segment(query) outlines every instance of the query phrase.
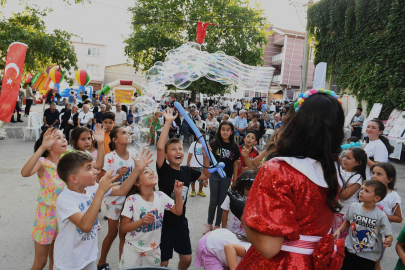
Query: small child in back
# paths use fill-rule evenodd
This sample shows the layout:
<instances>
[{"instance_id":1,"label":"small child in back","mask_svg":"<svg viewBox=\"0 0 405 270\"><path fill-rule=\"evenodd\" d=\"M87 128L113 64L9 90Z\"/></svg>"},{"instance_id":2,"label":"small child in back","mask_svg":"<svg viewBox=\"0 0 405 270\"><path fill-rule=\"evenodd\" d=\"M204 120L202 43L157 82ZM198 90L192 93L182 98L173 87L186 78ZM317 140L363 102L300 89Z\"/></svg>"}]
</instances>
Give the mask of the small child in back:
<instances>
[{"instance_id":1,"label":"small child in back","mask_svg":"<svg viewBox=\"0 0 405 270\"><path fill-rule=\"evenodd\" d=\"M401 203L401 198L396 191L393 190L395 186L396 180L396 170L394 166L388 163L384 162L379 162L374 165L371 169L371 179L379 181L385 185L387 189L387 194L384 199L377 203L377 207L379 207L387 216L389 221L391 222L401 223L403 219L402 220ZM385 251L384 247L381 253L381 255L379 259L376 264L375 270L381 270L380 262L382 259Z\"/></svg>"},{"instance_id":2,"label":"small child in back","mask_svg":"<svg viewBox=\"0 0 405 270\"><path fill-rule=\"evenodd\" d=\"M111 151L109 147L109 143L111 142L110 136L109 135L113 128L115 124L115 114L112 112L105 112L102 116L102 124L105 132L104 139L104 151L105 155L109 154Z\"/></svg>"},{"instance_id":3,"label":"small child in back","mask_svg":"<svg viewBox=\"0 0 405 270\"><path fill-rule=\"evenodd\" d=\"M97 172L92 166L92 156L82 151L74 151L62 157L59 162L57 168L58 175L66 183L66 187L61 193L57 200L56 207L57 218L59 229L59 234L55 242L54 255L56 268L61 270L80 269L97 269L96 261L98 253L98 242L97 217L103 198L107 196L125 196L134 184L140 173L148 164L152 162L149 150L146 154L142 151L141 159L137 161L137 165L133 172L123 184L117 187L118 183L113 183L120 177L118 175L111 177L113 170L108 171L103 177L98 185L96 182L97 176Z\"/></svg>"},{"instance_id":4,"label":"small child in back","mask_svg":"<svg viewBox=\"0 0 405 270\"><path fill-rule=\"evenodd\" d=\"M191 143L188 153L187 166L191 168L201 172L203 168L202 169L203 159L202 144L198 141ZM197 194L202 197L206 197L206 195L202 190L204 186L207 187L208 185L208 180L198 180L199 186L199 190L196 194L195 189L195 182L191 182L191 188L190 197L194 197ZM202 135L205 135L203 130L202 132L201 130Z\"/></svg>"},{"instance_id":5,"label":"small child in back","mask_svg":"<svg viewBox=\"0 0 405 270\"><path fill-rule=\"evenodd\" d=\"M359 196L361 203L353 203L349 208L344 217L345 221L333 235L337 240L342 232L350 227L350 231L345 242L345 256L341 270L369 270L374 268L381 255L382 248L391 246L393 239L391 232L391 227L387 216L375 205L385 197L387 193L387 189L384 184L376 180L368 180L363 183ZM384 241L382 238L383 234L385 237Z\"/></svg>"},{"instance_id":6,"label":"small child in back","mask_svg":"<svg viewBox=\"0 0 405 270\"><path fill-rule=\"evenodd\" d=\"M405 263L404 265L405 259L405 227L403 227L400 233L397 238L398 241L396 245L396 251L399 257L398 261L394 270L404 270L405 268Z\"/></svg>"},{"instance_id":7,"label":"small child in back","mask_svg":"<svg viewBox=\"0 0 405 270\"><path fill-rule=\"evenodd\" d=\"M240 145L239 148L240 154L241 152L241 157L239 159L238 171L238 175L234 176L234 179L237 179L245 169L248 169L248 165L247 167L245 159L250 159L252 160L259 156L259 153L255 146L256 146L258 137L257 132L253 130L248 130L245 138L243 139L245 144L244 146ZM242 152L244 148L248 151L244 151L245 156L242 155Z\"/></svg>"},{"instance_id":8,"label":"small child in back","mask_svg":"<svg viewBox=\"0 0 405 270\"><path fill-rule=\"evenodd\" d=\"M232 212L230 212L230 199L228 195L227 195L221 207L223 209L222 220L222 228L226 228L236 234L240 234L246 236L246 233L241 222L238 218L234 216ZM242 172L238 178L234 183L231 190L237 192L241 196L246 199L252 186L257 173L252 170L247 170Z\"/></svg>"},{"instance_id":9,"label":"small child in back","mask_svg":"<svg viewBox=\"0 0 405 270\"><path fill-rule=\"evenodd\" d=\"M340 198L339 203L342 207L339 213L336 213L334 220L332 224L332 232L334 232L341 226L344 221L344 216L352 203L358 202L358 197L362 184L366 177L365 174L367 163L367 156L364 150L360 148L350 148L345 151L345 155L342 161L342 169L341 173L343 184L342 190L339 195ZM340 233L340 239L345 239L349 232L349 230L347 229Z\"/></svg>"},{"instance_id":10,"label":"small child in back","mask_svg":"<svg viewBox=\"0 0 405 270\"><path fill-rule=\"evenodd\" d=\"M165 209L178 216L182 214L183 208L183 202L181 197L181 193L183 188L183 183L176 181L174 185L174 189L177 203L175 204L173 200L161 191L157 192L153 190L158 181L157 176L149 167L145 167L128 194L122 213L121 229L126 235L125 242L119 268L142 266L147 266L160 265L160 256L161 230Z\"/></svg>"}]
</instances>

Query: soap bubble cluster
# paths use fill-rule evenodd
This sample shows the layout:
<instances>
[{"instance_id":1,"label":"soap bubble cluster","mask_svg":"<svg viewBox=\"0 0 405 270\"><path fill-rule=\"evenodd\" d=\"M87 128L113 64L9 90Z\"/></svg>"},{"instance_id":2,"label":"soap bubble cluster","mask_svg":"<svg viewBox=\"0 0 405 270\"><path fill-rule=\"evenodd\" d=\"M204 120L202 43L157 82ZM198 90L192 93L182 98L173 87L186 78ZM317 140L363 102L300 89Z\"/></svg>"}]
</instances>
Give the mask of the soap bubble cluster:
<instances>
[{"instance_id":1,"label":"soap bubble cluster","mask_svg":"<svg viewBox=\"0 0 405 270\"><path fill-rule=\"evenodd\" d=\"M142 96L135 99L133 106L133 123L130 128L131 133L130 140L132 147L133 155L136 156L142 148L149 146L152 137L150 129L150 121L153 116L156 109L156 101L150 97L146 96Z\"/></svg>"},{"instance_id":2,"label":"soap bubble cluster","mask_svg":"<svg viewBox=\"0 0 405 270\"><path fill-rule=\"evenodd\" d=\"M236 57L228 56L224 52L220 51L211 54L202 50L199 44L190 42L182 45L181 47L168 51L164 62L158 61L149 70L144 73L144 87L143 91L159 93L165 90L165 85L173 85L180 89L186 89L193 82L205 76L209 80L215 81L224 85L233 85L239 88L249 90L268 90L270 86L271 80L275 69L271 67L263 67L251 66L244 64Z\"/></svg>"}]
</instances>

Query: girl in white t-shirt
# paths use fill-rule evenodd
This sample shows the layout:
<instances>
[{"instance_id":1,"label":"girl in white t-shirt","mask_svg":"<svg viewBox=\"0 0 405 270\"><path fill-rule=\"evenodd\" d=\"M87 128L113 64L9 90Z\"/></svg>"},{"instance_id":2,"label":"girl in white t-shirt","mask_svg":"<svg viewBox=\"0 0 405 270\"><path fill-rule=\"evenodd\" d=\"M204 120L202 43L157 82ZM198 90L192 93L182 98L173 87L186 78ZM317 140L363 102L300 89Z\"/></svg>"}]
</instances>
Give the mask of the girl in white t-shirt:
<instances>
[{"instance_id":1,"label":"girl in white t-shirt","mask_svg":"<svg viewBox=\"0 0 405 270\"><path fill-rule=\"evenodd\" d=\"M359 201L358 197L360 189L365 178L365 172L367 164L367 156L364 150L360 148L348 148L345 152L342 162L342 169L341 174L343 182L343 186L340 194L340 198L339 203L342 207L339 213L335 214L335 217L332 226L333 233L341 226L344 221L344 216L351 204ZM339 239L345 239L349 232L349 228L340 233Z\"/></svg>"},{"instance_id":2,"label":"girl in white t-shirt","mask_svg":"<svg viewBox=\"0 0 405 270\"><path fill-rule=\"evenodd\" d=\"M117 181L121 184L127 179L135 167L135 160L131 153L128 151L127 147L131 142L131 138L128 130L124 126L120 127L114 127L109 134L111 142L108 144L111 152L104 156L104 166L100 174L100 178L108 171L112 169L115 171L111 175L113 176L119 173L120 177ZM103 269L110 265L106 262L108 253L118 233L120 241L119 246L119 253L121 255L125 239L125 234L120 230L118 230L119 220L121 210L125 201L125 196L109 196L104 199L104 203L106 207L106 216L108 219L108 232L103 242L100 258L98 265Z\"/></svg>"},{"instance_id":3,"label":"girl in white t-shirt","mask_svg":"<svg viewBox=\"0 0 405 270\"><path fill-rule=\"evenodd\" d=\"M388 156L392 153L394 148L389 144L389 140L384 136L382 134L384 130L384 125L382 121L378 118L374 118L367 124L366 133L369 139L369 143L365 146L364 150L366 151L368 158L367 162L366 175L366 179L370 179L371 176L370 171L371 167L378 162L388 162Z\"/></svg>"},{"instance_id":4,"label":"girl in white t-shirt","mask_svg":"<svg viewBox=\"0 0 405 270\"><path fill-rule=\"evenodd\" d=\"M390 222L402 223L403 217L402 219L401 202L401 198L396 191L393 190L395 185L396 179L396 171L395 167L390 164L385 162L377 163L371 168L371 180L377 180L385 184L387 188L387 194L385 198L376 204L387 216ZM381 256L377 262L374 269L379 270L381 269L380 262L384 255L385 247L382 251Z\"/></svg>"},{"instance_id":5,"label":"girl in white t-shirt","mask_svg":"<svg viewBox=\"0 0 405 270\"><path fill-rule=\"evenodd\" d=\"M223 209L222 218L222 228L226 228L234 233L246 236L246 233L240 220L236 217L230 211L230 199L228 195L227 195L221 207ZM231 190L240 193L238 194L246 199L248 197L250 189L252 186L257 173L252 170L248 170L241 173L241 174L232 185Z\"/></svg>"},{"instance_id":6,"label":"girl in white t-shirt","mask_svg":"<svg viewBox=\"0 0 405 270\"><path fill-rule=\"evenodd\" d=\"M176 180L174 187L174 191L176 195L176 204L171 198L161 191L154 191L154 187L157 185L158 181L157 175L149 167L145 167L142 171L134 185L128 193L122 213L121 231L126 234L125 241L119 265L119 268L133 267L138 266L160 266L160 254L161 232L162 224L165 210L170 211L176 215L181 215L183 210L183 203L181 194L183 187L183 183Z\"/></svg>"}]
</instances>

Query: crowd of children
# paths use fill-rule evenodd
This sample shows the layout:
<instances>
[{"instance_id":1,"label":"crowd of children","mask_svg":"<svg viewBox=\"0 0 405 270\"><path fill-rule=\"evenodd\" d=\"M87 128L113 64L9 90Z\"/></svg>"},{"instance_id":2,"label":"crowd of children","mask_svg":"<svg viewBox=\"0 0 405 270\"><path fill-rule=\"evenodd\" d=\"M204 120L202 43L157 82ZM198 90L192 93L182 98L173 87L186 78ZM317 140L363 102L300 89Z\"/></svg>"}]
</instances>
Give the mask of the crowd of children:
<instances>
[{"instance_id":1,"label":"crowd of children","mask_svg":"<svg viewBox=\"0 0 405 270\"><path fill-rule=\"evenodd\" d=\"M122 126L114 127L115 113L107 112L102 115L103 128L97 123L94 132L85 127L73 128L69 141L74 151L68 150L65 135L58 129L50 128L43 132L34 147L35 152L20 172L24 178L37 173L40 183L34 225L31 237L35 244L35 257L32 269L43 269L49 260L50 269L111 270L107 257L113 242L119 235L119 268L142 266L168 266L174 250L179 256L178 269L188 269L192 261L192 249L186 210L188 194L205 196L201 188L209 186L210 191L207 223L196 249L194 266L208 269L314 269L314 265L333 265L328 269L381 269L380 262L383 258L385 249L391 246L393 241L391 222L402 223L401 198L395 190L396 170L388 161L389 145L381 134L383 127L378 119L371 120L366 129L370 142L364 149L360 147L346 149L339 164L340 143L343 138L343 112L338 101L331 95L322 93L309 97L298 110L292 110L283 117L283 127L273 135L266 150L260 154L255 147L259 139L256 117L250 124L242 146L235 142L234 126L231 121L224 119L219 125L209 147L217 161L223 163L226 177L222 178L218 172L209 173L210 159L201 143L195 141L189 148L187 165L183 167L184 152L182 142L177 138L168 139L171 127L178 115L170 107L163 112L165 123L157 143L156 174L148 165L153 161L151 152L143 150L137 158L127 148L131 142L130 131ZM103 202L106 210L105 215L108 220L108 232L102 243L100 257L98 261L98 214ZM399 258L396 269L405 269L405 230L399 235L396 248ZM236 204L242 204L245 209L242 216L233 212ZM329 109L323 114L325 105ZM194 183L198 183L198 193Z\"/></svg>"}]
</instances>

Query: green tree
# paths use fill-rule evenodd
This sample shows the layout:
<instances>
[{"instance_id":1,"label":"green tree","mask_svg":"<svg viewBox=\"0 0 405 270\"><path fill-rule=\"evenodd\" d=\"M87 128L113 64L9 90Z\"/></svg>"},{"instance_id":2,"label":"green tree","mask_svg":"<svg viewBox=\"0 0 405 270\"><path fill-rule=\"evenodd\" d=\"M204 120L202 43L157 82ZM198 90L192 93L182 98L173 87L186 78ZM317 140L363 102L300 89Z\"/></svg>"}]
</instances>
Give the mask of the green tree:
<instances>
[{"instance_id":1,"label":"green tree","mask_svg":"<svg viewBox=\"0 0 405 270\"><path fill-rule=\"evenodd\" d=\"M260 6L250 8L247 0L154 0L138 0L133 8L129 8L133 13L132 25L133 33L126 40L125 54L129 57L136 69L148 70L157 61L164 61L167 51L176 48L189 41L196 41L197 21L215 23L219 25L208 27L202 49L211 53L218 51L222 51L229 55L234 56L246 64L254 66L263 65L264 47L268 42L268 30L269 24ZM216 94L229 92L229 87L201 77L186 89L208 94Z\"/></svg>"},{"instance_id":2,"label":"green tree","mask_svg":"<svg viewBox=\"0 0 405 270\"><path fill-rule=\"evenodd\" d=\"M349 89L359 101L366 100L368 112L374 103L383 103L383 108L380 118L387 119L393 108L405 110L405 48L404 44L405 28L405 1L401 0L321 0L308 9L309 29L316 39L315 63L328 62L328 73L333 75L342 89Z\"/></svg>"},{"instance_id":3,"label":"green tree","mask_svg":"<svg viewBox=\"0 0 405 270\"><path fill-rule=\"evenodd\" d=\"M32 7L26 6L25 10L20 13L15 13L7 20L4 16L0 18L0 70L4 70L5 62L8 48L11 43L16 41L24 43L28 45L24 68L24 73L34 72L43 70L47 66L55 64L59 66L63 70L67 71L73 68L77 68L77 60L75 52L70 43L72 34L65 31L55 30L51 33L47 33L45 25L42 19L47 13L53 11L50 9L41 10L36 7Z\"/></svg>"}]
</instances>

